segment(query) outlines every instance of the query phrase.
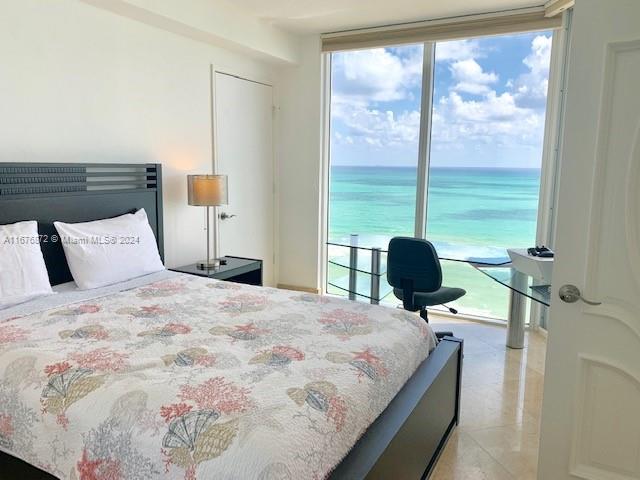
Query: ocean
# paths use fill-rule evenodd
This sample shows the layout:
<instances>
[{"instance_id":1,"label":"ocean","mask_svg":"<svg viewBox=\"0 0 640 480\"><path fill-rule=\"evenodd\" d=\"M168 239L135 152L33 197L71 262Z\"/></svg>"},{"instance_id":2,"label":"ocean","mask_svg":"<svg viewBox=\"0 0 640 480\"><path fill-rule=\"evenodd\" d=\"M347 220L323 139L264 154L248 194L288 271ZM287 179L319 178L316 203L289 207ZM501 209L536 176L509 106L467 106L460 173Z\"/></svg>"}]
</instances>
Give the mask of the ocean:
<instances>
[{"instance_id":1,"label":"ocean","mask_svg":"<svg viewBox=\"0 0 640 480\"><path fill-rule=\"evenodd\" d=\"M427 219L427 239L437 245L449 245L466 251L475 256L492 256L496 248L529 247L535 244L540 174L540 169L470 168L444 168L432 167L430 171ZM416 169L411 167L362 167L332 166L330 181L329 240L348 243L350 234L358 234L360 244L386 249L388 241L393 236L413 236L414 230L416 184ZM466 288L468 294L454 305L463 313L506 320L508 305L508 290L466 264L455 262L443 262L443 285ZM330 282L346 275L347 269L331 264L327 275ZM340 255L346 252L334 249L329 255ZM386 300L395 304L395 298L391 294ZM329 288L333 294L341 291ZM366 277L358 280L367 282Z\"/></svg>"}]
</instances>

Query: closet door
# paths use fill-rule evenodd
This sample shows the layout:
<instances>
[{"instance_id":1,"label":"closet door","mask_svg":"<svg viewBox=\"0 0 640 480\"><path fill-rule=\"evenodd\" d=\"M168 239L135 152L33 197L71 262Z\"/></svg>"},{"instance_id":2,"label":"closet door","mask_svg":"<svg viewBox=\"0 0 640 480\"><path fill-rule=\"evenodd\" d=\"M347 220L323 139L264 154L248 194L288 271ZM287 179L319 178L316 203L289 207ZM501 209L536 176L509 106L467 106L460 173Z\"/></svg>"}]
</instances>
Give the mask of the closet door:
<instances>
[{"instance_id":1,"label":"closet door","mask_svg":"<svg viewBox=\"0 0 640 480\"><path fill-rule=\"evenodd\" d=\"M273 146L273 88L268 85L218 72L213 73L214 101L214 149L216 157L216 173L228 175L229 193L229 204L218 209L219 240L220 254L255 258L263 260L263 283L268 286L273 286L275 245L274 238L274 169ZM224 214L235 216L224 219Z\"/></svg>"}]
</instances>

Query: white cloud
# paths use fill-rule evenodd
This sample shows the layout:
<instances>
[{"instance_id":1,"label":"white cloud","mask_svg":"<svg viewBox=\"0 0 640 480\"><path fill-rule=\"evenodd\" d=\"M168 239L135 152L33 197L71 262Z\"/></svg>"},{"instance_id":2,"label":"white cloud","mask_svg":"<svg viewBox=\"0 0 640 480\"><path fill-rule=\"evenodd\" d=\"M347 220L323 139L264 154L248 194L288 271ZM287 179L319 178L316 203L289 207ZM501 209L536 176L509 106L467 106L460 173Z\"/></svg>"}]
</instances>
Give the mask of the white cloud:
<instances>
[{"instance_id":1,"label":"white cloud","mask_svg":"<svg viewBox=\"0 0 640 480\"><path fill-rule=\"evenodd\" d=\"M465 60L472 58L478 58L482 56L480 50L478 40L455 40L457 41L437 42L435 56L436 62Z\"/></svg>"},{"instance_id":2,"label":"white cloud","mask_svg":"<svg viewBox=\"0 0 640 480\"><path fill-rule=\"evenodd\" d=\"M498 80L498 75L493 72L484 72L481 66L474 59L458 60L450 65L450 69L453 79L457 82L452 89L476 95L490 93L489 85L496 83Z\"/></svg>"},{"instance_id":3,"label":"white cloud","mask_svg":"<svg viewBox=\"0 0 640 480\"><path fill-rule=\"evenodd\" d=\"M350 136L345 136L340 133L340 132L334 131L336 132L333 132L334 137L339 143L348 144L353 144L354 142L353 138Z\"/></svg>"},{"instance_id":4,"label":"white cloud","mask_svg":"<svg viewBox=\"0 0 640 480\"><path fill-rule=\"evenodd\" d=\"M532 146L539 146L544 124L544 113L533 109L520 107L516 103L515 97L510 92L505 92L499 95L492 91L480 100L465 100L456 92L452 92L446 97L442 97L434 107L432 140L434 145L445 146L458 145L462 142L478 142L501 146L517 145Z\"/></svg>"},{"instance_id":5,"label":"white cloud","mask_svg":"<svg viewBox=\"0 0 640 480\"><path fill-rule=\"evenodd\" d=\"M364 144L369 146L378 147L405 145L417 142L420 115L419 111L406 111L399 113L372 106L373 104L403 100L411 97L410 89L420 83L422 72L422 47L405 47L401 49L374 49L341 53L333 57L334 89L332 93L332 117L343 124L342 133L335 131L334 140L342 144Z\"/></svg>"},{"instance_id":6,"label":"white cloud","mask_svg":"<svg viewBox=\"0 0 640 480\"><path fill-rule=\"evenodd\" d=\"M530 53L522 60L528 71L518 77L506 80L500 90L496 91L502 82L496 72L484 70L477 60L483 56L477 41L473 40L439 43L436 49L436 61L447 61L453 81L446 95L434 100L432 141L434 150L460 150L465 154L486 144L488 148L507 147L537 151L541 148L544 128L544 101L546 96L551 40L551 36L539 35L532 40ZM410 86L415 86L421 75L421 50L398 52L394 48L345 53L333 74L342 75L340 83L343 87L333 92L332 114L343 126L334 133L334 140L342 144L361 144L383 149L387 147L415 145L418 140L420 117L419 111L404 111L398 114L380 107L376 103L408 98Z\"/></svg>"},{"instance_id":7,"label":"white cloud","mask_svg":"<svg viewBox=\"0 0 640 480\"><path fill-rule=\"evenodd\" d=\"M461 145L482 144L523 148L540 148L543 137L545 115L544 102L546 98L551 44L551 36L539 35L532 40L530 53L522 60L529 70L515 79L508 79L504 85L505 90L500 95L494 89L499 79L494 72L485 72L474 58L454 61L449 67L455 83L447 94L439 99L434 107L432 141L436 149L460 148ZM463 93L475 95L480 98L464 98Z\"/></svg>"},{"instance_id":8,"label":"white cloud","mask_svg":"<svg viewBox=\"0 0 640 480\"><path fill-rule=\"evenodd\" d=\"M546 99L548 87L548 81L552 40L552 36L538 35L533 40L531 46L531 52L523 59L523 63L528 67L529 72L519 76L514 85L517 97L523 102L537 102L539 104Z\"/></svg>"},{"instance_id":9,"label":"white cloud","mask_svg":"<svg viewBox=\"0 0 640 480\"><path fill-rule=\"evenodd\" d=\"M334 55L333 59L334 89L334 97L352 103L367 104L371 102L386 102L408 98L410 87L415 85L420 81L422 70L422 49L414 47L410 50L405 50L402 56L394 54L393 50L382 48L345 52Z\"/></svg>"},{"instance_id":10,"label":"white cloud","mask_svg":"<svg viewBox=\"0 0 640 480\"><path fill-rule=\"evenodd\" d=\"M452 108L452 113L464 120L476 122L509 119L518 113L521 109L517 107L513 96L506 92L499 96L492 90L483 100L479 101L472 100L464 101L460 95L454 92L447 98L441 99L440 103L444 105L450 105Z\"/></svg>"},{"instance_id":11,"label":"white cloud","mask_svg":"<svg viewBox=\"0 0 640 480\"><path fill-rule=\"evenodd\" d=\"M539 35L534 38L532 42L532 51L522 62L529 67L532 73L541 74L548 74L552 42L552 37L550 36Z\"/></svg>"},{"instance_id":12,"label":"white cloud","mask_svg":"<svg viewBox=\"0 0 640 480\"><path fill-rule=\"evenodd\" d=\"M347 135L336 132L335 137L337 142L351 144L358 142L377 147L394 146L404 146L417 143L420 120L420 113L416 111L407 111L397 114L389 110L387 111L369 108L363 105L337 102L332 107L332 114L335 119L340 119L346 128Z\"/></svg>"}]
</instances>

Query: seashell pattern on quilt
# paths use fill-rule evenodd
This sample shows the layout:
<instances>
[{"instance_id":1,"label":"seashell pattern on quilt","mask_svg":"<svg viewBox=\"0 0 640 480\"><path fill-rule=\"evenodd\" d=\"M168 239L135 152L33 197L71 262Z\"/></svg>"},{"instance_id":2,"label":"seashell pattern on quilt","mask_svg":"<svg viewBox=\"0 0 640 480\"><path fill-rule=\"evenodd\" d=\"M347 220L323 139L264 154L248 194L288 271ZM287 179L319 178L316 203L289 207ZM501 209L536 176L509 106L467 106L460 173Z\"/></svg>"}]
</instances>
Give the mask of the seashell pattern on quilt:
<instances>
[{"instance_id":1,"label":"seashell pattern on quilt","mask_svg":"<svg viewBox=\"0 0 640 480\"><path fill-rule=\"evenodd\" d=\"M234 284L185 275L177 276L98 298L0 322L0 449L65 480L112 479L321 479L327 477L373 421L380 414L436 344L432 330L416 315L393 309L296 292Z\"/></svg>"}]
</instances>

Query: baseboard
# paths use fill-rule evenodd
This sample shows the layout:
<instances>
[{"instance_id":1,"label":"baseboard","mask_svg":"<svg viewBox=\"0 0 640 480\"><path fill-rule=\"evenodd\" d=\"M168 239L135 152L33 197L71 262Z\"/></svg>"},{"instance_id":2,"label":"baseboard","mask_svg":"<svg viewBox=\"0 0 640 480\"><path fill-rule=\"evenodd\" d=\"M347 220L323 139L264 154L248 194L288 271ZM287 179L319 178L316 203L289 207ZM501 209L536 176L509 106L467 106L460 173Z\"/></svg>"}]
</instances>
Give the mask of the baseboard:
<instances>
[{"instance_id":1,"label":"baseboard","mask_svg":"<svg viewBox=\"0 0 640 480\"><path fill-rule=\"evenodd\" d=\"M542 327L538 326L533 330L532 330L535 334L539 335L546 339L548 338L548 331Z\"/></svg>"},{"instance_id":2,"label":"baseboard","mask_svg":"<svg viewBox=\"0 0 640 480\"><path fill-rule=\"evenodd\" d=\"M282 289L296 291L306 292L308 293L319 294L319 290L320 289L307 287L299 286L284 284L277 284L277 288Z\"/></svg>"}]
</instances>

